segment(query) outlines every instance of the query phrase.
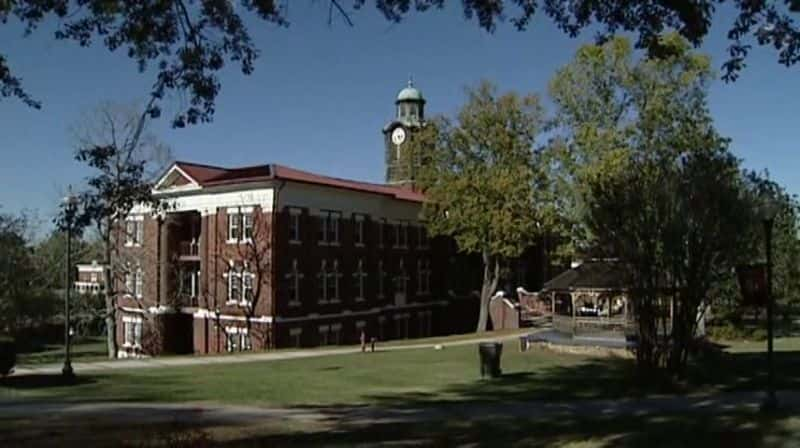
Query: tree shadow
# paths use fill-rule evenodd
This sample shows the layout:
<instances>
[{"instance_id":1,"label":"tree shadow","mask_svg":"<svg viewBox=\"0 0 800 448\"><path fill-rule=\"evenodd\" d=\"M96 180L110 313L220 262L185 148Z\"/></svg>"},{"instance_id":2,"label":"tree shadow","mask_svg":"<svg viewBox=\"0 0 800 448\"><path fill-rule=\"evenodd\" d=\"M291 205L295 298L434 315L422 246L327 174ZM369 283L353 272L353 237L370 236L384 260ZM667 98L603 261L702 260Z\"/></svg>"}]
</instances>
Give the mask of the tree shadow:
<instances>
[{"instance_id":1,"label":"tree shadow","mask_svg":"<svg viewBox=\"0 0 800 448\"><path fill-rule=\"evenodd\" d=\"M13 375L0 379L0 387L22 390L41 389L60 387L78 386L95 383L95 379L91 377L83 376L66 377L60 374L32 374L28 375Z\"/></svg>"}]
</instances>

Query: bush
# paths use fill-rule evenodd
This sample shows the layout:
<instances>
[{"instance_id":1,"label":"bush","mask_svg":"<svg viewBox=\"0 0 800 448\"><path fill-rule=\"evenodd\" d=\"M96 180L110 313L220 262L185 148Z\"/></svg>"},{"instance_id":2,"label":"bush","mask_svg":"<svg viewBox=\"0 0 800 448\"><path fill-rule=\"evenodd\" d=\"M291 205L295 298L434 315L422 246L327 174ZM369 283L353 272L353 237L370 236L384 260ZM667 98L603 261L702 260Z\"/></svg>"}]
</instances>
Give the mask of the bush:
<instances>
[{"instance_id":1,"label":"bush","mask_svg":"<svg viewBox=\"0 0 800 448\"><path fill-rule=\"evenodd\" d=\"M708 327L707 331L710 338L716 340L741 340L762 341L766 340L766 328L759 326L754 326L736 325L731 322Z\"/></svg>"},{"instance_id":2,"label":"bush","mask_svg":"<svg viewBox=\"0 0 800 448\"><path fill-rule=\"evenodd\" d=\"M0 337L0 376L5 377L11 373L16 362L16 348L15 341L10 338L4 338Z\"/></svg>"}]
</instances>

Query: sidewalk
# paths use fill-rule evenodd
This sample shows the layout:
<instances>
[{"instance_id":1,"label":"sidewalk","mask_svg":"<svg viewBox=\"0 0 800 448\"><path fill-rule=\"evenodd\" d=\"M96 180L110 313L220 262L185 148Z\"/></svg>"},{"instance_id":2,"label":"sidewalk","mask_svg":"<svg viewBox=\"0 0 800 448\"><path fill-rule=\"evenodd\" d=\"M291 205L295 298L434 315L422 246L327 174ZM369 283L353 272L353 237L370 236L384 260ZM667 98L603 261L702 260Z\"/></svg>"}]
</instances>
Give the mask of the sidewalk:
<instances>
[{"instance_id":1,"label":"sidewalk","mask_svg":"<svg viewBox=\"0 0 800 448\"><path fill-rule=\"evenodd\" d=\"M73 368L76 373L87 372L99 372L126 369L190 366L217 364L259 362L341 355L358 353L361 351L360 346L351 346L343 348L284 350L271 352L248 353L221 355L199 356L192 355L158 358L128 359L88 362L76 362L72 363ZM538 331L538 329L521 329L519 333L454 341L450 342L446 341L404 345L378 345L378 351L412 350L432 348L437 345L448 346L456 346L476 344L482 342L516 340L521 335ZM61 373L63 363L36 366L28 365L21 365L16 367L13 375L56 374Z\"/></svg>"}]
</instances>

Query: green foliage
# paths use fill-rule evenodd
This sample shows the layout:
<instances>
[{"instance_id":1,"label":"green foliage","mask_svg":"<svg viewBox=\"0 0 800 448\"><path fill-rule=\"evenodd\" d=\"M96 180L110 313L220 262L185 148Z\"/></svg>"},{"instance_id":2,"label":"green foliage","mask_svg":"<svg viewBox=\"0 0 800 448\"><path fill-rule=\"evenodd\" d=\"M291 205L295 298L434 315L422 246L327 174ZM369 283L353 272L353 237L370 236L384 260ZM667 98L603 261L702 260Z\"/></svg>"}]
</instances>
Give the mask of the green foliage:
<instances>
[{"instance_id":1,"label":"green foliage","mask_svg":"<svg viewBox=\"0 0 800 448\"><path fill-rule=\"evenodd\" d=\"M12 338L0 337L0 377L4 377L10 374L16 362L16 346L15 342Z\"/></svg>"},{"instance_id":2,"label":"green foliage","mask_svg":"<svg viewBox=\"0 0 800 448\"><path fill-rule=\"evenodd\" d=\"M443 118L427 127L409 152L422 151L424 164L419 177L419 185L429 199L425 206L424 215L431 234L453 236L461 251L510 258L518 256L537 233L537 224L543 213L535 200L538 192L537 187L543 180L543 173L536 164L536 155L533 150L535 139L542 126L543 112L536 96L521 97L514 93L498 96L494 86L485 81L474 89L468 90L468 100L458 115L456 126Z\"/></svg>"},{"instance_id":3,"label":"green foliage","mask_svg":"<svg viewBox=\"0 0 800 448\"><path fill-rule=\"evenodd\" d=\"M489 297L496 288L502 260L517 257L544 229L548 222L548 210L540 199L546 190L546 165L540 164L540 155L533 150L536 137L543 127L543 111L537 96L523 96L513 93L499 95L492 84L485 82L467 91L467 101L458 114L455 123L443 118L433 121L414 138L406 152L423 160L417 182L428 198L424 206L424 217L431 236L444 235L454 238L460 251L479 254L483 257L484 269L481 314L478 331L485 331L485 310Z\"/></svg>"},{"instance_id":4,"label":"green foliage","mask_svg":"<svg viewBox=\"0 0 800 448\"><path fill-rule=\"evenodd\" d=\"M228 63L237 65L244 74L252 74L259 52L246 25L249 14L270 24L289 26L289 0L252 1L204 1L198 2L182 0L147 2L68 0L53 1L17 0L0 2L0 25L16 18L25 27L26 35L36 30L43 21L56 18L55 39L74 41L85 47L99 42L110 51L124 50L141 73L155 64L157 73L151 92L151 100L144 112L153 118L161 114L159 102L172 91L187 93L187 106L172 119L174 127L210 121L213 117L216 98L222 86L217 73ZM638 35L637 47L647 49L650 56L669 59L674 49L657 38L666 30L673 29L694 45L700 45L709 31L718 1L706 0L690 2L586 0L562 2L546 0L461 0L462 11L467 19L475 18L480 27L492 32L498 21L509 19L518 30L526 29L537 11L542 10L559 28L572 37L593 24L599 25L598 39L602 41L622 30ZM781 2L732 2L738 13L727 34L730 41L728 60L723 66L727 80L734 80L744 65L750 46L746 39L755 39L759 45L770 45L777 51L779 63L789 66L800 60L800 29ZM373 2L376 9L389 21L400 22L411 10L422 11L444 7L445 0L382 0ZM21 79L12 72L10 62L0 53L0 97L15 97L29 106L38 108L42 105L24 89ZM335 11L349 26L355 25L348 5L358 11L368 0L328 0L330 24ZM796 2L791 2L790 10L797 12Z\"/></svg>"},{"instance_id":5,"label":"green foliage","mask_svg":"<svg viewBox=\"0 0 800 448\"><path fill-rule=\"evenodd\" d=\"M558 166L561 176L571 181L574 215L582 218L590 243L607 246L611 254L622 258L631 265L640 343L636 355L641 367L653 368L665 365L678 374L685 368L699 307L708 302L708 294L736 265L746 241L741 231L753 222L754 210L736 158L727 150L727 141L715 132L706 101L708 84L711 79L709 58L693 53L689 44L674 33L663 37L659 44L669 51L665 58L634 60L631 47L624 38L615 38L601 46L584 46L571 63L559 71L551 84L551 93L558 107L557 123L562 131L564 144ZM658 334L664 314L660 311L665 294L673 301L674 322L663 345Z\"/></svg>"}]
</instances>

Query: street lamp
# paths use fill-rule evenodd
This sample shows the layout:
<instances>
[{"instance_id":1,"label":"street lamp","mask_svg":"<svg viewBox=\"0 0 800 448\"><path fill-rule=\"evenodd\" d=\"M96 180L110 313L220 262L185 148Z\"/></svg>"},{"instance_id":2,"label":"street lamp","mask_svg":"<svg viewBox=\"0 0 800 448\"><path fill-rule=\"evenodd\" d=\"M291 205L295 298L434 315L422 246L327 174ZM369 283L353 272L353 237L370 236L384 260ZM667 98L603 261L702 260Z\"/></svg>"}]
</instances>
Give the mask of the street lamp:
<instances>
[{"instance_id":1,"label":"street lamp","mask_svg":"<svg viewBox=\"0 0 800 448\"><path fill-rule=\"evenodd\" d=\"M65 356L62 372L63 377L69 379L74 378L74 372L71 365L70 352L70 342L71 337L70 330L70 295L72 284L71 255L71 241L74 222L78 203L78 199L72 192L70 187L67 195L63 200L63 216L66 229L66 258L65 281L64 320Z\"/></svg>"},{"instance_id":2,"label":"street lamp","mask_svg":"<svg viewBox=\"0 0 800 448\"><path fill-rule=\"evenodd\" d=\"M766 256L767 312L767 363L768 373L767 396L762 406L763 411L770 411L776 409L778 404L774 383L773 342L773 328L774 298L772 292L772 231L775 218L779 212L779 205L773 198L765 198L759 210L759 215L763 222L765 234Z\"/></svg>"}]
</instances>

